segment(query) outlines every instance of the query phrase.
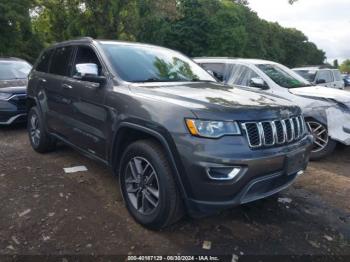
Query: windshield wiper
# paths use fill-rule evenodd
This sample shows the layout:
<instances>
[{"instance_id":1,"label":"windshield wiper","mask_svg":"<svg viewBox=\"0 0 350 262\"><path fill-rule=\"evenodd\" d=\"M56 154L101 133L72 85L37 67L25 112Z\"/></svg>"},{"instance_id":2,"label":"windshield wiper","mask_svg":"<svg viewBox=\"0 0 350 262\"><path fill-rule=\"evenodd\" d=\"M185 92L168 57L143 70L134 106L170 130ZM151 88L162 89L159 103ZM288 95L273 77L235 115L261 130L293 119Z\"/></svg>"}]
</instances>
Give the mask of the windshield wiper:
<instances>
[{"instance_id":1,"label":"windshield wiper","mask_svg":"<svg viewBox=\"0 0 350 262\"><path fill-rule=\"evenodd\" d=\"M211 83L209 82L218 83L216 81L212 80L207 80L193 79L194 80L189 80L187 81L194 82L208 82Z\"/></svg>"},{"instance_id":2,"label":"windshield wiper","mask_svg":"<svg viewBox=\"0 0 350 262\"><path fill-rule=\"evenodd\" d=\"M136 80L131 82L137 83L141 83L156 82L174 82L171 80L165 80L154 78L148 78L150 79L140 80Z\"/></svg>"},{"instance_id":3,"label":"windshield wiper","mask_svg":"<svg viewBox=\"0 0 350 262\"><path fill-rule=\"evenodd\" d=\"M157 82L212 82L216 83L215 81L211 80L206 80L194 79L190 80L180 79L163 79L165 80L154 78L148 78L150 79L141 80L131 81L134 83L140 83Z\"/></svg>"}]
</instances>

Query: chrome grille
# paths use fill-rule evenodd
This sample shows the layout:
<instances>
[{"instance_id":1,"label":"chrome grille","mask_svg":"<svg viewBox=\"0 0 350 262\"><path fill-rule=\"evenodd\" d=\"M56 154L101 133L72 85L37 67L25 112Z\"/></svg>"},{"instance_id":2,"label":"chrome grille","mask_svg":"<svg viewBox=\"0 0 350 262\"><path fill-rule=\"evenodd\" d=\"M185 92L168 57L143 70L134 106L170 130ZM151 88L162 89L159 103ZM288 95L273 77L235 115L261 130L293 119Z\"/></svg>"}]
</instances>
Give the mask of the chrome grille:
<instances>
[{"instance_id":1,"label":"chrome grille","mask_svg":"<svg viewBox=\"0 0 350 262\"><path fill-rule=\"evenodd\" d=\"M251 148L268 147L290 143L296 141L300 139L305 135L306 131L306 127L304 119L302 116L299 116L288 119L267 121L257 122L250 122L242 123L242 127L246 134L249 144Z\"/></svg>"}]
</instances>

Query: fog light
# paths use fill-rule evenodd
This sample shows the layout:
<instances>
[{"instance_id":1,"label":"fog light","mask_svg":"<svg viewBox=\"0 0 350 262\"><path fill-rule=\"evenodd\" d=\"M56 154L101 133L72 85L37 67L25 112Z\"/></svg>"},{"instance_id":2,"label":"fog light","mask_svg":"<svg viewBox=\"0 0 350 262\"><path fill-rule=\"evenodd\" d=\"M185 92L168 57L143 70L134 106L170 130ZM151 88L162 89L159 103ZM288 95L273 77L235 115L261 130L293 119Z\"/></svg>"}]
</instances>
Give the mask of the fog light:
<instances>
[{"instance_id":1,"label":"fog light","mask_svg":"<svg viewBox=\"0 0 350 262\"><path fill-rule=\"evenodd\" d=\"M209 167L211 168L207 168L207 173L210 179L215 180L232 180L237 177L240 173L241 169L240 167Z\"/></svg>"},{"instance_id":2,"label":"fog light","mask_svg":"<svg viewBox=\"0 0 350 262\"><path fill-rule=\"evenodd\" d=\"M304 173L304 171L302 170L298 172L297 171L297 176L303 175Z\"/></svg>"}]
</instances>

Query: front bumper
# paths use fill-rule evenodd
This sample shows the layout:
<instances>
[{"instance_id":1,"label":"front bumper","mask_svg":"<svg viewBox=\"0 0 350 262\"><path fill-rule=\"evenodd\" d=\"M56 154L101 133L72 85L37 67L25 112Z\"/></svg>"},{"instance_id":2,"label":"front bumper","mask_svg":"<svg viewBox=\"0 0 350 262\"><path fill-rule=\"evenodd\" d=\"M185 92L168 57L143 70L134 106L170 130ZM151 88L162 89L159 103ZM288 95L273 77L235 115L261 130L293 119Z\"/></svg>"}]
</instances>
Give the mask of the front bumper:
<instances>
[{"instance_id":1,"label":"front bumper","mask_svg":"<svg viewBox=\"0 0 350 262\"><path fill-rule=\"evenodd\" d=\"M313 141L312 135L307 135L303 138L295 143L278 147L254 150L250 149L245 138L241 136L233 137L224 137L218 140L214 140L197 138L185 135L177 140L177 145L184 168L186 184L188 184L186 191L187 195L187 205L190 215L195 216L201 216L216 212L218 210L232 207L266 197L274 194L288 187L295 179L299 175L306 169L308 163ZM229 180L214 180L208 174L208 168L214 168L217 167L241 167L240 174L235 179Z\"/></svg>"},{"instance_id":2,"label":"front bumper","mask_svg":"<svg viewBox=\"0 0 350 262\"><path fill-rule=\"evenodd\" d=\"M349 111L345 111L341 109L333 107L331 107L326 110L327 121L328 133L330 137L334 140L339 142L345 145L350 146L350 113Z\"/></svg>"},{"instance_id":3,"label":"front bumper","mask_svg":"<svg viewBox=\"0 0 350 262\"><path fill-rule=\"evenodd\" d=\"M0 125L8 125L16 123L25 122L26 120L27 111L26 106L26 95L24 94L15 94L8 99L6 100L0 100Z\"/></svg>"}]
</instances>

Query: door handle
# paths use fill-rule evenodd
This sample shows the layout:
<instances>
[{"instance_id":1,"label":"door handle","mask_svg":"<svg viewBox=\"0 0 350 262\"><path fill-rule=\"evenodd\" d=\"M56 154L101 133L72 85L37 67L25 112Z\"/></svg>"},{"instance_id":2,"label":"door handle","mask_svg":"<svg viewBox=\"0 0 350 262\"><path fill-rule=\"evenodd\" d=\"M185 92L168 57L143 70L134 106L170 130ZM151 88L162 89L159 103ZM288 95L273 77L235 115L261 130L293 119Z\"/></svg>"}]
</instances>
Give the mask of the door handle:
<instances>
[{"instance_id":1,"label":"door handle","mask_svg":"<svg viewBox=\"0 0 350 262\"><path fill-rule=\"evenodd\" d=\"M43 78L39 78L39 81L43 83L47 82L47 80Z\"/></svg>"},{"instance_id":2,"label":"door handle","mask_svg":"<svg viewBox=\"0 0 350 262\"><path fill-rule=\"evenodd\" d=\"M72 89L74 88L70 85L66 84L62 84L62 87L65 89Z\"/></svg>"}]
</instances>

